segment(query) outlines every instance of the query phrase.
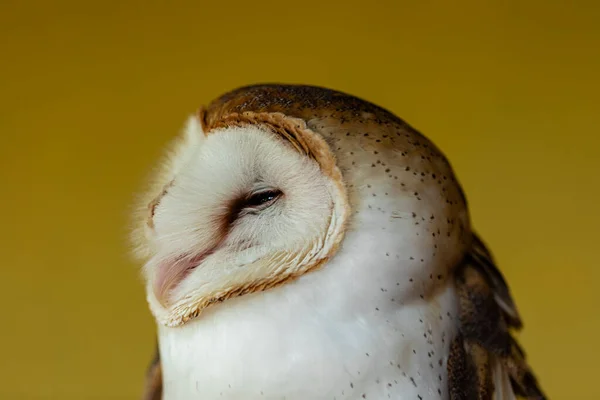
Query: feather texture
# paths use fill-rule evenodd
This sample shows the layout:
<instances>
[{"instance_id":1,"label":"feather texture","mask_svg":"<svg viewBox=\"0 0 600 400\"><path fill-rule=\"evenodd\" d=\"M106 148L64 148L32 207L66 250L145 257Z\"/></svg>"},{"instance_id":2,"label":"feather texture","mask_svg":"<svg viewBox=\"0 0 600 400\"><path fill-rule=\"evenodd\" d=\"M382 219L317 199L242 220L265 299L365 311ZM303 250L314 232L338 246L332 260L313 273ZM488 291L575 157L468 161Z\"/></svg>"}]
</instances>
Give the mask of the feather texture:
<instances>
[{"instance_id":1,"label":"feather texture","mask_svg":"<svg viewBox=\"0 0 600 400\"><path fill-rule=\"evenodd\" d=\"M159 323L160 347L148 373L143 399L178 398L252 398L287 399L424 398L463 400L545 399L513 333L524 325L506 282L484 242L472 232L466 198L445 155L422 134L389 111L349 95L322 88L296 85L258 85L240 88L218 98L192 118L183 140L152 191L150 206L143 205L147 248L139 254L151 255L160 249L178 253L209 246L217 231L211 223L222 205L251 179L263 180L287 194L273 212L251 222L232 225L228 218L223 219L235 232L223 231L228 244L190 271L168 295L183 301L181 308L164 308L149 295L149 304ZM247 261L272 259L277 254L288 254L290 270L302 264L292 260L310 260L319 248L324 254L313 267L297 270L293 280L279 275L283 268L279 260L269 267ZM237 289L208 302L208 314L190 302L211 284L218 290L230 287L232 271L239 275ZM251 257L242 253L243 243L258 242L263 253ZM253 285L252 275L272 271L272 284ZM148 264L145 272L150 282L160 276L161 264ZM308 253L298 252L313 235L315 250Z\"/></svg>"},{"instance_id":2,"label":"feather texture","mask_svg":"<svg viewBox=\"0 0 600 400\"><path fill-rule=\"evenodd\" d=\"M451 399L496 400L511 399L518 395L531 400L541 400L546 398L538 386L537 381L526 361L524 353L511 333L511 328L517 330L522 327L522 323L506 282L485 245L478 236L474 233L471 250L455 271L455 280L459 297L460 327L461 335L455 339L448 366L450 376L458 376L450 384ZM469 375L473 374L473 379L460 378L463 373ZM477 387L477 392L473 392L473 387Z\"/></svg>"}]
</instances>

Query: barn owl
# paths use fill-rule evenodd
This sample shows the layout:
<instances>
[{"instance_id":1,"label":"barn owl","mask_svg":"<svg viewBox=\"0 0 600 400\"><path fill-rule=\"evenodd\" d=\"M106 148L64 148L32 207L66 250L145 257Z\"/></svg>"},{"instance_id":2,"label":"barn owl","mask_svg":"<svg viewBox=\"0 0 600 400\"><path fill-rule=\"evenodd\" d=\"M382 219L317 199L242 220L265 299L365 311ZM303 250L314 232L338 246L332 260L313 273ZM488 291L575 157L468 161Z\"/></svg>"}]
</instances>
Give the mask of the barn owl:
<instances>
[{"instance_id":1,"label":"barn owl","mask_svg":"<svg viewBox=\"0 0 600 400\"><path fill-rule=\"evenodd\" d=\"M545 398L512 333L523 325L509 290L489 250L472 228L466 198L447 159L433 143L390 111L342 92L311 86L266 84L241 87L218 98L191 116L168 152L141 201L133 235L137 257L141 260L149 307L157 323L158 347L147 377L144 399L339 399L484 399Z\"/></svg>"}]
</instances>

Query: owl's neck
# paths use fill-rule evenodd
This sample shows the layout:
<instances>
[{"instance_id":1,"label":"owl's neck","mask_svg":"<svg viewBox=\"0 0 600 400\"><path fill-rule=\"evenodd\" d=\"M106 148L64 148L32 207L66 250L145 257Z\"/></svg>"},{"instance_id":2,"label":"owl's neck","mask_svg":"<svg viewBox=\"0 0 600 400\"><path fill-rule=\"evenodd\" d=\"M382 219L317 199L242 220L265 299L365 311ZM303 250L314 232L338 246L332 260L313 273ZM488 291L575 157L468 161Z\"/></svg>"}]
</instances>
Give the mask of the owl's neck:
<instances>
[{"instance_id":1,"label":"owl's neck","mask_svg":"<svg viewBox=\"0 0 600 400\"><path fill-rule=\"evenodd\" d=\"M208 309L199 317L183 326L175 328L160 327L159 332L165 399L223 398L230 399L280 399L361 398L362 393L393 393L417 397L426 388L445 391L445 356L449 342L455 331L454 320L456 301L453 288L434 276L433 262L418 248L403 249L389 237L380 237L350 233L345 240L344 249L324 267L284 286L230 300ZM442 286L440 290L430 291L433 281Z\"/></svg>"}]
</instances>

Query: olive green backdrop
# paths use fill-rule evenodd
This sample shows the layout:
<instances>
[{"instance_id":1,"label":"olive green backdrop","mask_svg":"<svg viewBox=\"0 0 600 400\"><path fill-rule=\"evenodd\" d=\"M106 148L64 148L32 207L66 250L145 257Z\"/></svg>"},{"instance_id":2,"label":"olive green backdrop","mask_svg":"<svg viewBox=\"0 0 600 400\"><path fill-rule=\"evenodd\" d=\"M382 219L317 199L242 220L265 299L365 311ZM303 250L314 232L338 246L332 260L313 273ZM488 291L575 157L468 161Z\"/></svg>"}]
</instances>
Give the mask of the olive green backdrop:
<instances>
[{"instance_id":1,"label":"olive green backdrop","mask_svg":"<svg viewBox=\"0 0 600 400\"><path fill-rule=\"evenodd\" d=\"M512 288L526 324L521 339L544 388L553 399L600 399L598 338L600 295L599 235L600 111L600 1L434 1L430 0L340 1L11 1L0 2L0 254L1 310L0 399L134 399L139 395L144 372L154 346L154 325L146 306L138 267L128 257L127 229L129 205L164 145L178 132L188 114L225 91L240 85L268 81L324 85L358 95L392 110L434 140L448 155L466 189L476 227L490 244Z\"/></svg>"}]
</instances>

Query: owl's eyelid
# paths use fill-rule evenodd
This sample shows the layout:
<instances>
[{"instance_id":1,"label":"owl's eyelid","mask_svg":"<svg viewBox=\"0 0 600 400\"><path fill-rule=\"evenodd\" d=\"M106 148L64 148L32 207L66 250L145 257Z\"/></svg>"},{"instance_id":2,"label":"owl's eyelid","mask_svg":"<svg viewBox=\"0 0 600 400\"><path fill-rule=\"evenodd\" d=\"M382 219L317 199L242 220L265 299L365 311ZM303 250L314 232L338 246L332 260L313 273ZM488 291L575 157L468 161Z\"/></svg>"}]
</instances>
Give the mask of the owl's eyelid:
<instances>
[{"instance_id":1,"label":"owl's eyelid","mask_svg":"<svg viewBox=\"0 0 600 400\"><path fill-rule=\"evenodd\" d=\"M258 205L246 206L241 209L239 215L240 217L249 214L255 214L271 206L276 202L282 197L283 193L280 189L270 187L268 188L263 188L263 189L250 192L246 198L249 199L255 196L262 194L272 192L277 194L274 197L274 198L264 203Z\"/></svg>"},{"instance_id":2,"label":"owl's eyelid","mask_svg":"<svg viewBox=\"0 0 600 400\"><path fill-rule=\"evenodd\" d=\"M263 191L279 190L277 187L273 186L261 177L259 177L255 179L248 192L248 195L254 195L258 193L265 192Z\"/></svg>"},{"instance_id":3,"label":"owl's eyelid","mask_svg":"<svg viewBox=\"0 0 600 400\"><path fill-rule=\"evenodd\" d=\"M267 189L256 191L250 192L246 199L250 199L255 196L261 195L267 193L274 193L273 199L267 202L261 204L261 205L249 207L248 208L254 209L261 208L259 209L265 208L273 203L279 199L283 194L284 193L280 190L275 188L267 188Z\"/></svg>"},{"instance_id":4,"label":"owl's eyelid","mask_svg":"<svg viewBox=\"0 0 600 400\"><path fill-rule=\"evenodd\" d=\"M261 186L260 189L249 190L246 194L239 197L231 204L227 219L230 224L232 224L240 218L250 214L256 214L271 206L281 198L283 194L282 190L272 187ZM255 205L248 205L248 201L254 196L270 192L274 192L278 194L271 200L261 204Z\"/></svg>"},{"instance_id":5,"label":"owl's eyelid","mask_svg":"<svg viewBox=\"0 0 600 400\"><path fill-rule=\"evenodd\" d=\"M281 193L281 190L277 188L273 187L266 187L262 186L262 187L255 189L252 190L248 193L247 198L251 198L251 197L265 193L272 192Z\"/></svg>"}]
</instances>

